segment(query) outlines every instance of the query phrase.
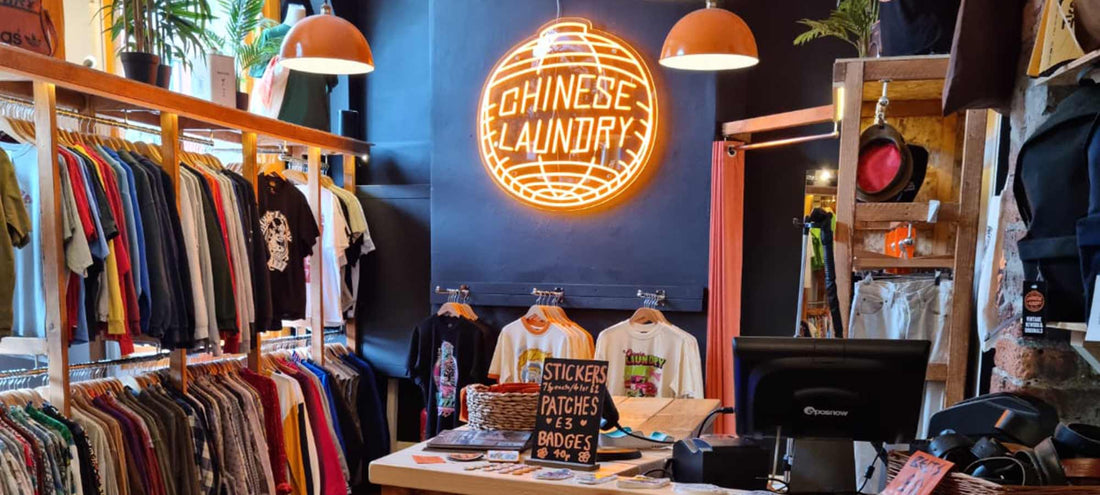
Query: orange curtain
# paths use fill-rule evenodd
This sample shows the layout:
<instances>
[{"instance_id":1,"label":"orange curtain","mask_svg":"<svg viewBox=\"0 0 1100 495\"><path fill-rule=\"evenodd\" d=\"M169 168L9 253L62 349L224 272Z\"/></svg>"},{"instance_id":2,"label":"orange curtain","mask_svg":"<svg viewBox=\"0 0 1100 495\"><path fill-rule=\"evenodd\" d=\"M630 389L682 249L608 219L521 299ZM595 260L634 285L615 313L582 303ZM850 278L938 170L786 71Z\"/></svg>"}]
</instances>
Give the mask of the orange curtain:
<instances>
[{"instance_id":1,"label":"orange curtain","mask_svg":"<svg viewBox=\"0 0 1100 495\"><path fill-rule=\"evenodd\" d=\"M730 156L726 148L737 143L718 141L713 143L710 233L709 292L706 368L706 397L720 399L723 406L734 406L732 339L740 334L743 229L744 153L739 151ZM735 424L733 415L722 415L715 424L718 433L734 433Z\"/></svg>"}]
</instances>

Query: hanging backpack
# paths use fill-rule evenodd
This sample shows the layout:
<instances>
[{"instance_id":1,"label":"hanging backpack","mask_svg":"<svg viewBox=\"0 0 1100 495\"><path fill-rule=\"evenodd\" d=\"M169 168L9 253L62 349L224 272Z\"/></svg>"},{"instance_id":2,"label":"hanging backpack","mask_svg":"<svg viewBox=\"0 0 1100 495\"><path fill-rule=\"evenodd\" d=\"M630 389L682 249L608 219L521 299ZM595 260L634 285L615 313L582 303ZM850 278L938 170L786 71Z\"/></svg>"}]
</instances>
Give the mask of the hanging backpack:
<instances>
[{"instance_id":1,"label":"hanging backpack","mask_svg":"<svg viewBox=\"0 0 1100 495\"><path fill-rule=\"evenodd\" d=\"M1100 116L1100 86L1091 84L1082 86L1059 104L1049 118L1025 141L1018 155L1014 191L1021 217L1028 226L1028 233L1019 243L1019 253L1025 269L1025 277L1030 280L1044 280L1047 285L1046 321L1084 321L1086 317L1085 290L1082 280L1082 267L1078 241L1078 221L1088 216L1090 200L1088 146L1095 124Z\"/></svg>"},{"instance_id":2,"label":"hanging backpack","mask_svg":"<svg viewBox=\"0 0 1100 495\"><path fill-rule=\"evenodd\" d=\"M53 55L57 45L57 33L48 13L43 7L41 0L0 0L0 42L46 55Z\"/></svg>"}]
</instances>

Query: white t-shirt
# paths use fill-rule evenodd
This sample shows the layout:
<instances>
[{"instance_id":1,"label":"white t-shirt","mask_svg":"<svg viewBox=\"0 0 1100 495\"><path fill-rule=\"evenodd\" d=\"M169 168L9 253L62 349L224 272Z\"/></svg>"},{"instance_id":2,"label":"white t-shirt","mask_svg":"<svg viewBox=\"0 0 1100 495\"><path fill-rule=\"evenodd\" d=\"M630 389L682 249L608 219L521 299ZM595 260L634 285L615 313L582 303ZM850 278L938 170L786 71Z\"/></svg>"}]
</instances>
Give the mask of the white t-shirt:
<instances>
[{"instance_id":1,"label":"white t-shirt","mask_svg":"<svg viewBox=\"0 0 1100 495\"><path fill-rule=\"evenodd\" d=\"M548 323L543 327L528 326L521 318L505 326L501 332L490 365L488 373L490 377L498 377L498 383L513 383L518 382L537 383L541 381L543 362L548 358L575 358L568 332L554 324Z\"/></svg>"},{"instance_id":2,"label":"white t-shirt","mask_svg":"<svg viewBox=\"0 0 1100 495\"><path fill-rule=\"evenodd\" d=\"M660 323L648 324L636 324L627 320L612 326L600 333L596 342L595 359L609 361L608 387L612 395L638 397L687 398L703 398L704 394L701 363L698 344L693 336L673 325Z\"/></svg>"},{"instance_id":3,"label":"white t-shirt","mask_svg":"<svg viewBox=\"0 0 1100 495\"><path fill-rule=\"evenodd\" d=\"M350 244L346 219L339 204L339 199L327 188L321 188L322 271L323 275L322 284L323 324L328 327L339 326L344 323L343 308L341 297L343 282L342 269L347 263L345 253ZM307 290L306 315L312 314L311 292ZM308 197L308 185L297 185L298 189ZM287 326L300 326L292 324Z\"/></svg>"}]
</instances>

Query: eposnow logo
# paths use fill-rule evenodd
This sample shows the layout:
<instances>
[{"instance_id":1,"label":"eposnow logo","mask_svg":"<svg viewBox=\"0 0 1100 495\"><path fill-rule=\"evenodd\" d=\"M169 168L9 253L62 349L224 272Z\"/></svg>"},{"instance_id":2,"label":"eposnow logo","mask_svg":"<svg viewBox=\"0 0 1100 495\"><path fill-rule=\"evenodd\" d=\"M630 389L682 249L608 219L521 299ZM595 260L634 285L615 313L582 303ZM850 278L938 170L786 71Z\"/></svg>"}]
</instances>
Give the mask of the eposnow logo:
<instances>
[{"instance_id":1,"label":"eposnow logo","mask_svg":"<svg viewBox=\"0 0 1100 495\"><path fill-rule=\"evenodd\" d=\"M837 410L831 410L817 409L811 406L806 406L803 411L805 415L810 416L821 416L842 417L846 417L849 415L849 411Z\"/></svg>"}]
</instances>

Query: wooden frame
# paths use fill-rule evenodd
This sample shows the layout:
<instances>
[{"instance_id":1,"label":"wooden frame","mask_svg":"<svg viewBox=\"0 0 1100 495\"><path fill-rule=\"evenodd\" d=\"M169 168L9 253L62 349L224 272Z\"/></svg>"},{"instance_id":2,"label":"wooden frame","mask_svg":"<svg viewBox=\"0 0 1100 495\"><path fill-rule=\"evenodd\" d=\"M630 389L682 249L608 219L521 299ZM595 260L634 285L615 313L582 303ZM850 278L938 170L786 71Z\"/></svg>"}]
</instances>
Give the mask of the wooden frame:
<instances>
[{"instance_id":1,"label":"wooden frame","mask_svg":"<svg viewBox=\"0 0 1100 495\"><path fill-rule=\"evenodd\" d=\"M834 66L834 85L843 89L845 96L841 136L836 243L837 282L844 324L847 329L852 299L852 271L885 268L945 268L954 270L954 285L947 339L947 363L930 363L926 380L945 383L945 407L961 401L965 397L972 306L971 297L980 204L980 195L987 115L986 111L970 111L961 116L942 116L940 107L927 102L938 102L942 94L949 58L944 56L923 56L871 59L839 59ZM892 225L926 222L929 203L856 204L855 193L860 134L879 94L882 80L890 81L888 118L895 122L907 119L921 119L924 126L939 126L945 139L955 140L945 144L945 154L954 162L955 172L938 192L943 203L932 236L933 248L941 252L909 259L899 259L868 252L860 247L860 234ZM956 149L956 128L961 128L961 149Z\"/></svg>"},{"instance_id":2,"label":"wooden frame","mask_svg":"<svg viewBox=\"0 0 1100 495\"><path fill-rule=\"evenodd\" d=\"M837 108L826 106L724 123L723 134L729 139L747 143L755 133L828 122L840 113L840 139L835 242L836 273L843 325L847 329L852 297L852 271L885 268L946 268L954 271L954 290L948 334L947 362L929 364L926 380L945 383L945 407L961 401L965 394L970 333L971 291L975 259L974 245L977 239L981 183L987 113L983 111L970 111L960 116L941 117L940 102L948 64L946 56L921 56L868 59L840 59L834 65L834 86L843 95ZM856 171L863 120L872 117L883 79L890 81L888 119L924 119L924 124L943 129L943 136L955 138L961 145L949 144L942 153L955 161L955 174L935 189L939 196L953 196L946 200L942 198L936 223L928 222L929 202L856 204ZM892 258L861 248L861 234L891 229L907 223L928 234L937 253L910 259Z\"/></svg>"},{"instance_id":3,"label":"wooden frame","mask_svg":"<svg viewBox=\"0 0 1100 495\"><path fill-rule=\"evenodd\" d=\"M69 410L69 344L64 303L67 278L60 216L61 184L57 160L58 142L57 113L61 100L86 113L110 114L121 111L137 111L145 117L133 119L159 126L164 167L178 191L179 183L180 138L188 128L227 130L239 134L242 145L243 175L256 186L258 144L263 139L306 146L309 155L308 199L321 226L320 203L321 196L320 169L322 152L328 151L345 156L345 187L354 190L355 157L368 155L369 143L255 115L29 52L0 44L0 73L6 76L0 87L0 94L33 101L40 175L42 227L35 235L42 235L46 319L47 323L45 345L49 371L48 399L67 415ZM313 337L311 344L314 360L324 361L324 335L321 298L323 280L318 239L311 261L312 276L308 289L317 303L308 317ZM187 351L178 349L170 354L170 374L183 390L187 387ZM249 350L249 366L258 370L261 341L258 337ZM27 338L14 348L37 349ZM349 346L357 347L354 332L348 332Z\"/></svg>"}]
</instances>

